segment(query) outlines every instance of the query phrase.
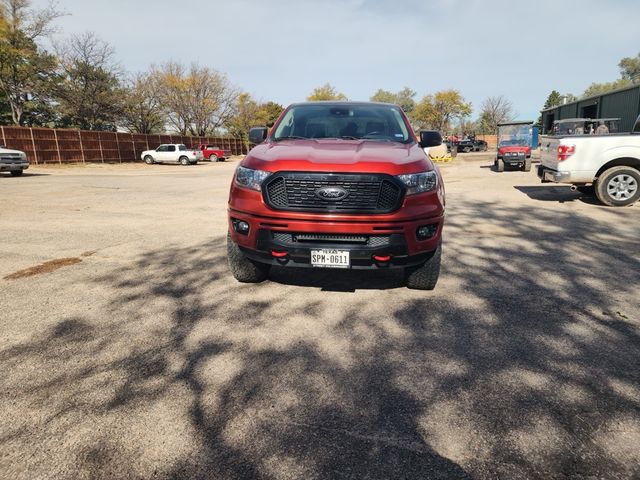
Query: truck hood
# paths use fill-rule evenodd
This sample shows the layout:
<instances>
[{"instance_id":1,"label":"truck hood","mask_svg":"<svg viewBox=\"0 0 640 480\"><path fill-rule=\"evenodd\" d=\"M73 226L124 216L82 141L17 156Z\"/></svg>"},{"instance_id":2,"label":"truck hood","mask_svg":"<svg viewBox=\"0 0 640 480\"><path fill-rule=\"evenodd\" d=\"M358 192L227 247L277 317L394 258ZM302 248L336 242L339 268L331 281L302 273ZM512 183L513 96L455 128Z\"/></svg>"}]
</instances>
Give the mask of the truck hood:
<instances>
[{"instance_id":1,"label":"truck hood","mask_svg":"<svg viewBox=\"0 0 640 480\"><path fill-rule=\"evenodd\" d=\"M318 139L316 140L291 140L264 143L255 147L241 163L243 167L269 171L329 171L352 172L383 173L394 175L432 170L434 167L417 143L405 144L389 142L349 140Z\"/></svg>"},{"instance_id":2,"label":"truck hood","mask_svg":"<svg viewBox=\"0 0 640 480\"><path fill-rule=\"evenodd\" d=\"M5 148L0 148L0 154L15 154L24 155L24 152L18 150L14 150Z\"/></svg>"}]
</instances>

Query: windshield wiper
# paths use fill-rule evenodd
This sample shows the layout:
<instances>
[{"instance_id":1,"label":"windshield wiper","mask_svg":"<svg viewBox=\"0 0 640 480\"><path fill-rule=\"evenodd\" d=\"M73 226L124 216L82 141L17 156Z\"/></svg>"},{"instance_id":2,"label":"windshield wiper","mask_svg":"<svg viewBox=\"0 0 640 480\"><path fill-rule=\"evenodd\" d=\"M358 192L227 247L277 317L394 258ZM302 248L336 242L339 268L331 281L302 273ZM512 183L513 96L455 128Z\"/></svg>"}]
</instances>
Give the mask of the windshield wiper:
<instances>
[{"instance_id":1,"label":"windshield wiper","mask_svg":"<svg viewBox=\"0 0 640 480\"><path fill-rule=\"evenodd\" d=\"M375 138L367 137L366 135L362 137L361 136L361 140L379 141L390 142L398 142L387 138Z\"/></svg>"},{"instance_id":2,"label":"windshield wiper","mask_svg":"<svg viewBox=\"0 0 640 480\"><path fill-rule=\"evenodd\" d=\"M274 141L286 140L293 139L305 139L303 140L309 139L308 137L296 136L284 136L280 137L274 138Z\"/></svg>"}]
</instances>

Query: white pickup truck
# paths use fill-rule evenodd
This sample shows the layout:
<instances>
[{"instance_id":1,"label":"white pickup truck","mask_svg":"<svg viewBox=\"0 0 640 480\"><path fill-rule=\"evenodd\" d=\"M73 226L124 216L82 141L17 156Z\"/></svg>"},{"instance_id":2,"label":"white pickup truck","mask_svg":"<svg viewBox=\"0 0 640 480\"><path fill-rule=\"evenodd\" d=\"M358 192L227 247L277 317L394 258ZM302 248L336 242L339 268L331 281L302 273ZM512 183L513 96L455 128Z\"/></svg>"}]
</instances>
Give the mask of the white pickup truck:
<instances>
[{"instance_id":1,"label":"white pickup truck","mask_svg":"<svg viewBox=\"0 0 640 480\"><path fill-rule=\"evenodd\" d=\"M601 202L609 206L624 206L632 204L640 198L640 118L639 116L631 133L621 134L592 134L549 136L542 136L540 141L541 147L541 161L537 173L543 183L550 182L573 184L573 189L584 191L590 188Z\"/></svg>"},{"instance_id":2,"label":"white pickup truck","mask_svg":"<svg viewBox=\"0 0 640 480\"><path fill-rule=\"evenodd\" d=\"M202 151L193 149L189 149L183 144L162 144L154 150L149 150L141 152L141 159L146 163L150 165L156 163L179 163L183 165L191 165L203 160L204 159Z\"/></svg>"},{"instance_id":3,"label":"white pickup truck","mask_svg":"<svg viewBox=\"0 0 640 480\"><path fill-rule=\"evenodd\" d=\"M21 151L8 149L4 146L0 144L0 172L9 171L12 176L21 176L24 170L29 168L29 163L25 153Z\"/></svg>"}]
</instances>

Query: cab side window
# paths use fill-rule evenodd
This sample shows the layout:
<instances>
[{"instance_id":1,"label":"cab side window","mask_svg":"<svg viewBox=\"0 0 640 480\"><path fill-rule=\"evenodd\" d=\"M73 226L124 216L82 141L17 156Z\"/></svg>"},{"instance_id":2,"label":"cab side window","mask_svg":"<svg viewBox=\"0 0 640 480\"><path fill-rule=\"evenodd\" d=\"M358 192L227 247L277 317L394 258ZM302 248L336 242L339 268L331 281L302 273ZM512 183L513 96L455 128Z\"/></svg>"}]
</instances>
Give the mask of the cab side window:
<instances>
[{"instance_id":1,"label":"cab side window","mask_svg":"<svg viewBox=\"0 0 640 480\"><path fill-rule=\"evenodd\" d=\"M175 145L170 145L167 147L167 151L170 152L175 152L176 150L176 149Z\"/></svg>"},{"instance_id":2,"label":"cab side window","mask_svg":"<svg viewBox=\"0 0 640 480\"><path fill-rule=\"evenodd\" d=\"M167 145L161 145L155 150L159 152L164 152L168 151L167 149Z\"/></svg>"}]
</instances>

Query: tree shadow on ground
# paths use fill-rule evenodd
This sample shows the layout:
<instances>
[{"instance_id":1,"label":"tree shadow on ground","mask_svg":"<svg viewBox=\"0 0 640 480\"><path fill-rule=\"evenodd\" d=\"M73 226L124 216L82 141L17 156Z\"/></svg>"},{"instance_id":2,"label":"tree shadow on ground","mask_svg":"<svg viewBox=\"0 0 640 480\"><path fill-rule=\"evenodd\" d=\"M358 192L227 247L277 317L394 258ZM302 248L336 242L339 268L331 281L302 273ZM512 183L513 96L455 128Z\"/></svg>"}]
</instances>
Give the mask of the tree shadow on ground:
<instances>
[{"instance_id":1,"label":"tree shadow on ground","mask_svg":"<svg viewBox=\"0 0 640 480\"><path fill-rule=\"evenodd\" d=\"M13 374L0 381L3 414L16 418L25 408L38 414L15 419L0 440L14 467L21 462L18 452L35 455L34 471L50 465L36 447L54 440L65 447L50 474L59 478L332 478L632 478L640 474L637 445L640 440L640 321L637 317L640 243L630 210L613 212L603 225L583 215L524 207L514 211L501 203L458 201L450 207L444 247L444 273L435 293L398 289L394 274L373 275L347 271L338 283L356 292L322 291L332 279L309 279L318 273L301 268L274 272L274 278L260 285L238 285L227 271L223 236L206 244L149 251L132 264L117 265L91 280L108 298L100 312L61 319L54 327L0 353L1 364Z\"/></svg>"}]
</instances>

